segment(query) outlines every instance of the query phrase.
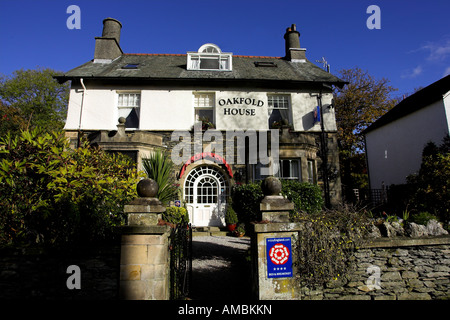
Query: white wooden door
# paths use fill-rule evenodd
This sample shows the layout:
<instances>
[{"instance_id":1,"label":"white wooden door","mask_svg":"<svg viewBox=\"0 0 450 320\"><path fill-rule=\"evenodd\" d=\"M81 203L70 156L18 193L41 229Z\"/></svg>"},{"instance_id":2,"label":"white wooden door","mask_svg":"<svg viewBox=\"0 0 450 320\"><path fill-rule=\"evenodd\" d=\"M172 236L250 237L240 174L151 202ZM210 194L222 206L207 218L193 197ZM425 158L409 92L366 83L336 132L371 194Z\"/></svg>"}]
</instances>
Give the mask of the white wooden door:
<instances>
[{"instance_id":1,"label":"white wooden door","mask_svg":"<svg viewBox=\"0 0 450 320\"><path fill-rule=\"evenodd\" d=\"M188 209L191 224L195 226L225 226L224 216L224 212L226 205L226 191L227 193L226 181L222 174L215 168L206 166L195 167L189 174L185 182L184 192L185 190L185 199Z\"/></svg>"}]
</instances>

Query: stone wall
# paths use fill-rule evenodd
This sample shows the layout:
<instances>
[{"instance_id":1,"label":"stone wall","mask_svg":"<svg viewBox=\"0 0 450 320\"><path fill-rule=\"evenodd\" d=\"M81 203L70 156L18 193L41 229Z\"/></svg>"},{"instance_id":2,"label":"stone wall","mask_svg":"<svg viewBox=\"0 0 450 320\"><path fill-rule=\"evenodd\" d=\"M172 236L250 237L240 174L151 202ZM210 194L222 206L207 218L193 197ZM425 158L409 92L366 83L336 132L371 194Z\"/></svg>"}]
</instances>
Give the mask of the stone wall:
<instances>
[{"instance_id":1,"label":"stone wall","mask_svg":"<svg viewBox=\"0 0 450 320\"><path fill-rule=\"evenodd\" d=\"M303 287L301 294L301 299L326 300L423 300L450 299L450 240L448 236L417 239L381 239L375 240L364 248L357 251L354 256L355 260L355 268L351 273L350 279L333 281L322 290L309 290Z\"/></svg>"},{"instance_id":2,"label":"stone wall","mask_svg":"<svg viewBox=\"0 0 450 320\"><path fill-rule=\"evenodd\" d=\"M35 299L66 300L70 299L81 300L89 299L102 300L118 299L119 283L120 244L116 243L106 246L87 246L62 249L24 248L9 248L0 250L0 299ZM80 289L68 289L66 282L72 273L67 273L67 268L72 265L77 265L80 269Z\"/></svg>"},{"instance_id":3,"label":"stone wall","mask_svg":"<svg viewBox=\"0 0 450 320\"><path fill-rule=\"evenodd\" d=\"M122 237L120 268L120 298L128 300L169 300L170 296L169 277L170 272L169 253L169 239L170 231L168 226L148 226L136 231L124 229L124 233Z\"/></svg>"}]
</instances>

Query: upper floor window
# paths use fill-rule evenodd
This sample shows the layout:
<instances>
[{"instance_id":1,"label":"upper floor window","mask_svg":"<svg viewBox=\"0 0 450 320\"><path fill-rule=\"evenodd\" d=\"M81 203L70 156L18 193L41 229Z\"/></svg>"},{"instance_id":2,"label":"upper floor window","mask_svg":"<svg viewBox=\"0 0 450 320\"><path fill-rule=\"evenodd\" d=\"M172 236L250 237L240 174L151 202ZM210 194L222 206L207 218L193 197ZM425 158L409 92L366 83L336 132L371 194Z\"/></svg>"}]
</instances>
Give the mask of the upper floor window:
<instances>
[{"instance_id":1,"label":"upper floor window","mask_svg":"<svg viewBox=\"0 0 450 320\"><path fill-rule=\"evenodd\" d=\"M213 93L194 93L193 100L194 98L195 121L197 122L202 121L202 129L214 128L215 126L214 116L215 94Z\"/></svg>"},{"instance_id":2,"label":"upper floor window","mask_svg":"<svg viewBox=\"0 0 450 320\"><path fill-rule=\"evenodd\" d=\"M129 129L139 129L140 104L140 100L141 96L140 93L126 92L122 93L118 93L118 113L119 117L126 117L125 127Z\"/></svg>"},{"instance_id":3,"label":"upper floor window","mask_svg":"<svg viewBox=\"0 0 450 320\"><path fill-rule=\"evenodd\" d=\"M187 70L205 70L228 71L232 71L232 53L223 53L220 48L216 45L209 43L204 45L199 48L198 52L187 52Z\"/></svg>"},{"instance_id":4,"label":"upper floor window","mask_svg":"<svg viewBox=\"0 0 450 320\"><path fill-rule=\"evenodd\" d=\"M292 125L291 116L290 95L269 95L268 98L269 123L269 128L279 128L283 125Z\"/></svg>"}]
</instances>

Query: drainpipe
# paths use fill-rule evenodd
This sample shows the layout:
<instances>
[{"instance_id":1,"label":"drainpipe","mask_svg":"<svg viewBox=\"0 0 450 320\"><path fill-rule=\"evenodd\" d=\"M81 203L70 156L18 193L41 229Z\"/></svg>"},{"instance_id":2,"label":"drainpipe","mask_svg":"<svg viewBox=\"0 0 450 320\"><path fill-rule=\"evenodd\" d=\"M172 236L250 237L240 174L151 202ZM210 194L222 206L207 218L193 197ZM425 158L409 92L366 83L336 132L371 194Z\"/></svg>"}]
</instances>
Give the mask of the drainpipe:
<instances>
[{"instance_id":1,"label":"drainpipe","mask_svg":"<svg viewBox=\"0 0 450 320\"><path fill-rule=\"evenodd\" d=\"M77 147L80 147L81 139L81 125L83 108L84 98L86 90L86 88L83 81L83 78L80 78L80 82L83 88L82 101L81 100L80 113L78 131L78 136Z\"/></svg>"},{"instance_id":2,"label":"drainpipe","mask_svg":"<svg viewBox=\"0 0 450 320\"><path fill-rule=\"evenodd\" d=\"M325 204L326 208L331 208L330 194L328 176L328 156L327 137L324 126L324 122L322 102L322 87L318 96L318 102L320 110L320 116L321 132L320 137L321 143L322 165L322 173L324 186Z\"/></svg>"}]
</instances>

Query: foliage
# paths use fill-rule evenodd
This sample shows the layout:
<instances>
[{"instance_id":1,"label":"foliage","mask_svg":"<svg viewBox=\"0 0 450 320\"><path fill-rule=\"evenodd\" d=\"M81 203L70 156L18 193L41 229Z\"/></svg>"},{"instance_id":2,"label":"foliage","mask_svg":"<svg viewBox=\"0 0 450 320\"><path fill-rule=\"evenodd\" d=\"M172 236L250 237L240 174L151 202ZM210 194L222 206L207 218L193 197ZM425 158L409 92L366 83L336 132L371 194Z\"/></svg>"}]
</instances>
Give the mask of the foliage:
<instances>
[{"instance_id":1,"label":"foliage","mask_svg":"<svg viewBox=\"0 0 450 320\"><path fill-rule=\"evenodd\" d=\"M234 235L239 237L240 236L246 235L245 234L245 224L243 223L239 223L236 228L233 232Z\"/></svg>"},{"instance_id":2,"label":"foliage","mask_svg":"<svg viewBox=\"0 0 450 320\"><path fill-rule=\"evenodd\" d=\"M156 181L159 187L157 197L162 203L167 205L168 203L176 198L177 194L177 190L173 174L173 164L169 156L166 156L163 151L159 150L155 150L150 156L151 157L142 159L144 171L145 171L148 177Z\"/></svg>"},{"instance_id":3,"label":"foliage","mask_svg":"<svg viewBox=\"0 0 450 320\"><path fill-rule=\"evenodd\" d=\"M358 248L364 243L370 222L366 212L357 210L351 207L344 206L337 209L324 211L313 214L303 214L298 217L299 221L303 222L304 226L299 234L296 248L297 254L297 259L295 263L299 273L301 284L310 288L310 289L325 285L330 281L344 279L351 271L351 259L353 251Z\"/></svg>"},{"instance_id":4,"label":"foliage","mask_svg":"<svg viewBox=\"0 0 450 320\"><path fill-rule=\"evenodd\" d=\"M428 221L433 220L438 220L436 217L428 212L418 212L420 213L413 214L410 218L410 222L413 222L422 225L427 225Z\"/></svg>"},{"instance_id":5,"label":"foliage","mask_svg":"<svg viewBox=\"0 0 450 320\"><path fill-rule=\"evenodd\" d=\"M135 186L138 180L136 169L131 169L132 164L127 158L121 155L108 154L99 149L90 147L86 144L75 150L68 149L68 141L62 132L45 133L36 129L31 131L22 131L20 135L13 136L8 134L0 142L0 203L0 243L37 242L47 244L58 244L81 241L91 241L105 239L111 235L112 228L124 222L123 205L136 196Z\"/></svg>"},{"instance_id":6,"label":"foliage","mask_svg":"<svg viewBox=\"0 0 450 320\"><path fill-rule=\"evenodd\" d=\"M295 212L318 213L322 208L324 203L321 189L317 185L291 180L285 180L281 179L282 187L281 194L285 196L294 203L295 208ZM261 182L252 183L235 186L233 190L233 209L237 212L239 220L246 223L260 220L260 204L264 196L264 195L261 189Z\"/></svg>"},{"instance_id":7,"label":"foliage","mask_svg":"<svg viewBox=\"0 0 450 320\"><path fill-rule=\"evenodd\" d=\"M27 121L21 114L19 109L11 107L5 104L0 100L0 136L4 136L8 132L19 132L27 127Z\"/></svg>"},{"instance_id":8,"label":"foliage","mask_svg":"<svg viewBox=\"0 0 450 320\"><path fill-rule=\"evenodd\" d=\"M214 123L212 123L210 119L207 117L202 117L198 120L200 120L202 124L202 130L204 131L210 129L214 129L215 127Z\"/></svg>"},{"instance_id":9,"label":"foliage","mask_svg":"<svg viewBox=\"0 0 450 320\"><path fill-rule=\"evenodd\" d=\"M60 73L50 69L25 70L21 69L14 72L11 77L4 76L0 77L0 87L1 111L0 134L2 135L11 130L15 133L19 133L21 129L35 128L38 127L48 131L62 129L66 115L69 92L69 83L59 84L53 77Z\"/></svg>"},{"instance_id":10,"label":"foliage","mask_svg":"<svg viewBox=\"0 0 450 320\"><path fill-rule=\"evenodd\" d=\"M261 220L260 213L260 203L264 197L264 195L261 189L261 182L254 182L256 183L251 183L234 186L232 194L233 208L236 212L238 216L238 220L247 224L253 221L257 221Z\"/></svg>"},{"instance_id":11,"label":"foliage","mask_svg":"<svg viewBox=\"0 0 450 320\"><path fill-rule=\"evenodd\" d=\"M362 133L367 127L392 108L398 102L390 97L391 93L398 89L389 86L389 80L383 78L380 80L376 79L367 72L355 67L354 69L344 69L339 72L339 76L342 80L350 82L342 88L336 88L334 93L335 95L334 103L336 112L336 119L338 131L338 139L339 143L341 172L343 185L348 186L350 190L354 187L359 188L363 188L367 183L367 175L365 161L365 152L364 137Z\"/></svg>"},{"instance_id":12,"label":"foliage","mask_svg":"<svg viewBox=\"0 0 450 320\"><path fill-rule=\"evenodd\" d=\"M352 154L360 153L365 150L364 142L361 133L372 123L392 108L398 102L390 97L391 93L397 90L388 85L390 80L383 78L380 80L376 79L367 72L359 68L340 70L339 75L342 80L350 82L342 88L336 88L335 97L336 119L338 126L338 135L342 150L348 151Z\"/></svg>"},{"instance_id":13,"label":"foliage","mask_svg":"<svg viewBox=\"0 0 450 320\"><path fill-rule=\"evenodd\" d=\"M230 203L228 203L225 215L225 220L227 224L236 224L238 221L238 217L235 211Z\"/></svg>"},{"instance_id":14,"label":"foliage","mask_svg":"<svg viewBox=\"0 0 450 320\"><path fill-rule=\"evenodd\" d=\"M321 211L324 204L324 201L322 195L322 190L317 185L311 184L306 182L302 183L298 181L290 180L281 180L282 186L282 195L284 195L290 200L294 203L295 208L295 212L317 213L317 212Z\"/></svg>"},{"instance_id":15,"label":"foliage","mask_svg":"<svg viewBox=\"0 0 450 320\"><path fill-rule=\"evenodd\" d=\"M166 210L162 215L162 220L165 220L164 221L172 224L187 223L189 222L189 216L187 211L186 208L182 207L177 207L171 206L166 208Z\"/></svg>"},{"instance_id":16,"label":"foliage","mask_svg":"<svg viewBox=\"0 0 450 320\"><path fill-rule=\"evenodd\" d=\"M439 218L440 221L447 222L450 220L450 139L448 135L443 139L443 143L439 147L430 141L424 148L422 156L422 163L418 174L408 176L407 181L415 191L411 196L411 208L416 212L427 212Z\"/></svg>"}]
</instances>

